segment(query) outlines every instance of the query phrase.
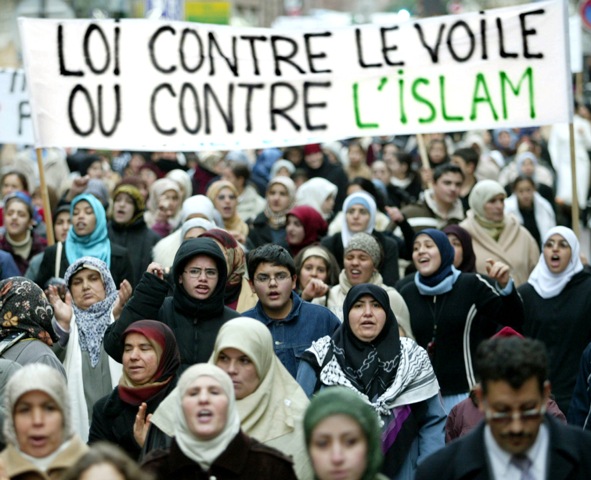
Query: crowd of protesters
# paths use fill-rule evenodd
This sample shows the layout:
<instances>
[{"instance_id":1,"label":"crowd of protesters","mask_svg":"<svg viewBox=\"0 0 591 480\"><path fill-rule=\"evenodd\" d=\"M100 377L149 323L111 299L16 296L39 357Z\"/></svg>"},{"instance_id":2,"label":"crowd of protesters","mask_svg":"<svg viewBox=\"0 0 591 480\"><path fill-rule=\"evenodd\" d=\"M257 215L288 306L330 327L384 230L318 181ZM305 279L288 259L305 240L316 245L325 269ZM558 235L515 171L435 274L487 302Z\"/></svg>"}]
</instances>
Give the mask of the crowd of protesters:
<instances>
[{"instance_id":1,"label":"crowd of protesters","mask_svg":"<svg viewBox=\"0 0 591 480\"><path fill-rule=\"evenodd\" d=\"M591 271L571 222L572 195L566 195L564 157L556 130L532 128L424 135L427 157L421 158L415 136L390 136L250 151L182 152L116 152L50 149L46 177L52 215L43 209L34 168L23 153L2 153L0 228L0 422L0 479L300 479L354 479L473 478L591 478L590 463L571 452L577 474L556 470L554 446L559 434L582 449L591 443L591 360ZM466 435L483 445L490 467L466 463L473 453L456 438ZM587 220L586 192L578 191L582 225ZM587 109L579 108L580 122L591 122ZM52 231L56 242L48 247L47 232ZM523 469L513 457L530 459ZM591 150L591 138L578 141ZM589 189L588 177L579 187Z\"/></svg>"}]
</instances>

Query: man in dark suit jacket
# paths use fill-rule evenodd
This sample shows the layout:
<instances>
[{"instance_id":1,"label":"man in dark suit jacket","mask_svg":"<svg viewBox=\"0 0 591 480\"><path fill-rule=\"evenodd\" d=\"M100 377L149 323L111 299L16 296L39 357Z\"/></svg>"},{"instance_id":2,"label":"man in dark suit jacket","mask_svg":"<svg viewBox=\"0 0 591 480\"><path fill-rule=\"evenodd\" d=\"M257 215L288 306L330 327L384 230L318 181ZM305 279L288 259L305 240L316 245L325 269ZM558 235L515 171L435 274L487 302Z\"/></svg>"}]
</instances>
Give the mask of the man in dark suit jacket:
<instances>
[{"instance_id":1,"label":"man in dark suit jacket","mask_svg":"<svg viewBox=\"0 0 591 480\"><path fill-rule=\"evenodd\" d=\"M481 409L485 414L485 420L471 433L455 441L426 459L418 468L416 480L487 479L530 478L538 480L591 479L591 434L580 429L560 424L545 413L545 405L550 393L550 385L547 379L547 357L544 345L535 340L510 337L506 338L494 338L481 344L476 354L476 368L480 378L480 385L476 391Z\"/></svg>"}]
</instances>

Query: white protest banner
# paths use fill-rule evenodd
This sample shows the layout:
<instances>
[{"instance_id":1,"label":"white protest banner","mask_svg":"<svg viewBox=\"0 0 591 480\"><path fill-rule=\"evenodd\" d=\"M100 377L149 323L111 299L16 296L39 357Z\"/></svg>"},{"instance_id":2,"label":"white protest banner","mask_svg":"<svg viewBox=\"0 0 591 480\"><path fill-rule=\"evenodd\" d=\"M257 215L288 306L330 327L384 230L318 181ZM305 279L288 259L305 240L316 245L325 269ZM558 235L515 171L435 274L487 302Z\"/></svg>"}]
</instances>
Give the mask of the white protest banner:
<instances>
[{"instance_id":1,"label":"white protest banner","mask_svg":"<svg viewBox=\"0 0 591 480\"><path fill-rule=\"evenodd\" d=\"M571 83L567 57L567 25L563 1L556 0L476 13L431 18L389 26L368 25L306 32L228 27L193 23L140 20L61 20L19 19L37 145L89 147L117 149L176 150L230 149L288 145L370 135L456 131L504 126L523 127L570 121L571 115Z\"/></svg>"},{"instance_id":2,"label":"white protest banner","mask_svg":"<svg viewBox=\"0 0 591 480\"><path fill-rule=\"evenodd\" d=\"M0 69L0 144L6 143L24 145L34 145L33 129L24 72L23 70L7 69Z\"/></svg>"}]
</instances>

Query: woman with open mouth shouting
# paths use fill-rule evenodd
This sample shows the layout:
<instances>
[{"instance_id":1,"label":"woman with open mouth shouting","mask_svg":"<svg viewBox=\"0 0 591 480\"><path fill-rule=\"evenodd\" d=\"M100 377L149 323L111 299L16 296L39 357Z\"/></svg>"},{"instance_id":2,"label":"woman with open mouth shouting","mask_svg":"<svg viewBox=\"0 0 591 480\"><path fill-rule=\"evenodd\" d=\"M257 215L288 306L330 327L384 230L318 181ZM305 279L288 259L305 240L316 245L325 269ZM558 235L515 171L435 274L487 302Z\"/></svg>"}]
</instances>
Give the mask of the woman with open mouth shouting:
<instances>
[{"instance_id":1,"label":"woman with open mouth shouting","mask_svg":"<svg viewBox=\"0 0 591 480\"><path fill-rule=\"evenodd\" d=\"M4 421L4 431L8 447L0 454L0 461L4 464L6 476L12 479L38 479L61 478L66 470L87 452L88 448L77 435L73 433L70 406L65 378L59 371L45 364L33 363L23 367L12 376L6 385L5 400L7 415Z\"/></svg>"},{"instance_id":2,"label":"woman with open mouth shouting","mask_svg":"<svg viewBox=\"0 0 591 480\"><path fill-rule=\"evenodd\" d=\"M523 305L511 278L509 267L505 264L488 258L486 264L490 279L478 274L461 272L454 267L454 249L445 233L434 229L425 229L416 234L413 246L413 261L417 271L413 282L406 284L400 292L409 309L412 330L418 344L427 350L440 385L444 403L447 413L454 405L467 397L471 387L476 383L472 360L479 342L495 334L500 325L509 326L521 332L523 323Z\"/></svg>"},{"instance_id":3,"label":"woman with open mouth shouting","mask_svg":"<svg viewBox=\"0 0 591 480\"><path fill-rule=\"evenodd\" d=\"M197 364L186 370L179 379L177 399L175 403L174 437L170 449L151 451L143 462L143 468L154 473L158 480L210 479L225 480L225 479L296 480L291 460L276 450L266 446L244 434L240 429L240 420L236 405L232 380L221 368L209 364Z\"/></svg>"},{"instance_id":4,"label":"woman with open mouth shouting","mask_svg":"<svg viewBox=\"0 0 591 480\"><path fill-rule=\"evenodd\" d=\"M339 386L351 389L373 408L382 420L382 450L384 454L384 462L381 472L391 479L410 480L414 478L414 471L418 462L444 445L444 429L446 417L439 394L439 386L427 354L413 339L400 337L396 318L389 304L388 296L382 287L366 283L352 287L346 296L343 307L344 322L333 335L320 338L303 354L296 379L309 396L320 389Z\"/></svg>"},{"instance_id":5,"label":"woman with open mouth shouting","mask_svg":"<svg viewBox=\"0 0 591 480\"><path fill-rule=\"evenodd\" d=\"M543 238L543 249L537 265L532 272L527 283L518 288L523 299L525 314L524 332L527 336L543 341L548 349L549 355L549 377L556 402L571 423L572 419L569 404L573 391L582 353L591 339L591 324L589 320L591 312L591 276L585 271L580 258L580 246L575 234L571 229L561 226L551 228ZM572 412L578 419L575 424L581 425L588 413L586 408L584 412Z\"/></svg>"}]
</instances>

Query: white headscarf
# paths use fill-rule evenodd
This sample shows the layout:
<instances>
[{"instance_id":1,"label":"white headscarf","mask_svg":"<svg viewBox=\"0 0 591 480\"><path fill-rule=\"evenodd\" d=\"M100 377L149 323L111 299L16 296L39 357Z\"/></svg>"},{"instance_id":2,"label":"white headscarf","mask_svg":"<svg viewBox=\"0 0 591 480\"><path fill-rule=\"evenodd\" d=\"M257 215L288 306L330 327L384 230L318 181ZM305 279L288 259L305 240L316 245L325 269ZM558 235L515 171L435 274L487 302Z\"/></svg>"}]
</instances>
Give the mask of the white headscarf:
<instances>
[{"instance_id":1,"label":"white headscarf","mask_svg":"<svg viewBox=\"0 0 591 480\"><path fill-rule=\"evenodd\" d=\"M204 471L208 470L211 464L225 451L227 447L240 431L240 421L236 407L232 380L223 370L214 365L208 364L196 364L184 371L179 380L174 430L175 440L183 453L189 458L197 462ZM203 376L208 376L219 382L223 391L228 399L227 418L224 428L215 438L208 440L199 440L189 429L182 406L182 401L185 394L197 378Z\"/></svg>"},{"instance_id":2,"label":"white headscarf","mask_svg":"<svg viewBox=\"0 0 591 480\"><path fill-rule=\"evenodd\" d=\"M567 241L571 248L571 258L566 268L563 272L556 274L551 272L546 263L543 252L541 254L538 263L529 277L528 281L540 296L545 299L554 297L560 294L575 274L583 270L583 265L580 259L580 244L573 231L566 227L558 226L549 230L543 238L543 245L552 235L557 234L561 236Z\"/></svg>"},{"instance_id":3,"label":"white headscarf","mask_svg":"<svg viewBox=\"0 0 591 480\"><path fill-rule=\"evenodd\" d=\"M351 194L345 199L342 210L343 214L343 224L341 233L343 246L345 249L348 245L351 238L356 232L351 232L347 223L346 212L351 206L360 204L367 208L370 214L370 219L364 232L371 234L375 227L377 207L373 196L364 191L359 191Z\"/></svg>"},{"instance_id":4,"label":"white headscarf","mask_svg":"<svg viewBox=\"0 0 591 480\"><path fill-rule=\"evenodd\" d=\"M315 208L325 219L329 218L332 212L328 213L328 214L322 211L322 207L327 198L332 195L336 198L338 191L338 187L331 182L321 177L315 177L305 182L297 189L296 196L296 205L306 205Z\"/></svg>"}]
</instances>

